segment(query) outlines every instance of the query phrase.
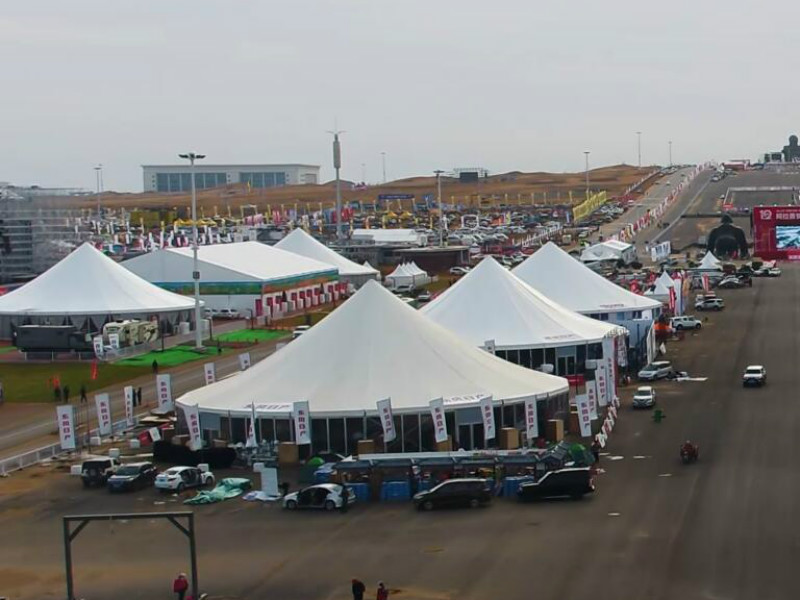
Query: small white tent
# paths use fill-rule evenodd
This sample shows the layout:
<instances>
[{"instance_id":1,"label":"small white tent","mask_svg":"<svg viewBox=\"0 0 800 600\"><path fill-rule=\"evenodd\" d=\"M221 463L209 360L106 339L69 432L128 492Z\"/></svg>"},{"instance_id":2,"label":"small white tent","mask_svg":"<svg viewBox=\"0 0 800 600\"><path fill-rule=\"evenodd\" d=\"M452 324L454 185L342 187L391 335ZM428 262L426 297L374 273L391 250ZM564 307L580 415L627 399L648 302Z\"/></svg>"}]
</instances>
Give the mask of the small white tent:
<instances>
[{"instance_id":1,"label":"small white tent","mask_svg":"<svg viewBox=\"0 0 800 600\"><path fill-rule=\"evenodd\" d=\"M302 229L296 228L273 247L287 251L334 266L339 270L339 280L352 284L357 288L372 279L379 279L379 272L370 266L358 264L346 258L314 238Z\"/></svg>"},{"instance_id":2,"label":"small white tent","mask_svg":"<svg viewBox=\"0 0 800 600\"><path fill-rule=\"evenodd\" d=\"M396 267L392 273L386 276L385 281L388 286L393 289L403 288L416 289L428 284L431 280L427 273L423 271L413 263L402 263Z\"/></svg>"},{"instance_id":3,"label":"small white tent","mask_svg":"<svg viewBox=\"0 0 800 600\"><path fill-rule=\"evenodd\" d=\"M715 256L711 251L708 251L703 258L698 268L702 270L711 270L722 271L722 263Z\"/></svg>"}]
</instances>

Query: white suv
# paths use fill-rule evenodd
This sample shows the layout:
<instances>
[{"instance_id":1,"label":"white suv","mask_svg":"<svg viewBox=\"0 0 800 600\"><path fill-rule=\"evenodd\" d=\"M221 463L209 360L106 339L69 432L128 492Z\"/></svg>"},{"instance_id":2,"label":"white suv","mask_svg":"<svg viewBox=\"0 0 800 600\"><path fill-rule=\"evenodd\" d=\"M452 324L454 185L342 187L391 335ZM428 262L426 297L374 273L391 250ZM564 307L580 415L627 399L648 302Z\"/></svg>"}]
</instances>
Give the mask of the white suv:
<instances>
[{"instance_id":1,"label":"white suv","mask_svg":"<svg viewBox=\"0 0 800 600\"><path fill-rule=\"evenodd\" d=\"M765 385L767 381L767 375L765 367L758 365L751 365L746 368L744 372L742 381L744 387L752 385L761 386Z\"/></svg>"},{"instance_id":2,"label":"white suv","mask_svg":"<svg viewBox=\"0 0 800 600\"><path fill-rule=\"evenodd\" d=\"M670 325L676 332L684 329L700 329L702 326L701 322L693 316L677 316L670 319Z\"/></svg>"}]
</instances>

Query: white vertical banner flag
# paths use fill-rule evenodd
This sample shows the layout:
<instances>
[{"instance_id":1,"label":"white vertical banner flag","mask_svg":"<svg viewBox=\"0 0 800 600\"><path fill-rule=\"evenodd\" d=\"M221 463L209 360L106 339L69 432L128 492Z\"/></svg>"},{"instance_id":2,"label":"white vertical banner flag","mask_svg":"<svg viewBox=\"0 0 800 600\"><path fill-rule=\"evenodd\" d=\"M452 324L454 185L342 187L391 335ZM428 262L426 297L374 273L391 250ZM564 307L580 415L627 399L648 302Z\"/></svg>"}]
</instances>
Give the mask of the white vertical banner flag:
<instances>
[{"instance_id":1,"label":"white vertical banner flag","mask_svg":"<svg viewBox=\"0 0 800 600\"><path fill-rule=\"evenodd\" d=\"M622 367L627 366L627 355L626 340L625 336L617 336L615 340L617 351L617 364Z\"/></svg>"},{"instance_id":2,"label":"white vertical banner flag","mask_svg":"<svg viewBox=\"0 0 800 600\"><path fill-rule=\"evenodd\" d=\"M597 360L597 365L595 373L597 392L597 400L600 407L603 407L607 405L607 381L605 364L605 360Z\"/></svg>"},{"instance_id":3,"label":"white vertical banner flag","mask_svg":"<svg viewBox=\"0 0 800 600\"><path fill-rule=\"evenodd\" d=\"M240 370L243 371L247 370L251 365L251 358L249 352L246 352L239 355L239 360Z\"/></svg>"},{"instance_id":4,"label":"white vertical banner flag","mask_svg":"<svg viewBox=\"0 0 800 600\"><path fill-rule=\"evenodd\" d=\"M117 333L109 334L109 346L114 350L120 350L120 335Z\"/></svg>"},{"instance_id":5,"label":"white vertical banner flag","mask_svg":"<svg viewBox=\"0 0 800 600\"><path fill-rule=\"evenodd\" d=\"M306 445L311 443L310 423L309 410L309 405L308 401L298 401L293 403L293 416L295 428L295 443L299 445Z\"/></svg>"},{"instance_id":6,"label":"white vertical banner flag","mask_svg":"<svg viewBox=\"0 0 800 600\"><path fill-rule=\"evenodd\" d=\"M104 355L104 345L102 336L94 336L93 339L93 347L95 354L96 358L102 358Z\"/></svg>"},{"instance_id":7,"label":"white vertical banner flag","mask_svg":"<svg viewBox=\"0 0 800 600\"><path fill-rule=\"evenodd\" d=\"M74 413L73 406L68 405L57 406L57 418L60 443L62 450L74 450L76 446L74 423Z\"/></svg>"},{"instance_id":8,"label":"white vertical banner flag","mask_svg":"<svg viewBox=\"0 0 800 600\"><path fill-rule=\"evenodd\" d=\"M393 442L396 438L396 431L393 419L393 416L390 397L377 401L377 409L381 420L385 442Z\"/></svg>"},{"instance_id":9,"label":"white vertical banner flag","mask_svg":"<svg viewBox=\"0 0 800 600\"><path fill-rule=\"evenodd\" d=\"M159 410L167 412L173 409L173 404L171 386L171 376L168 374L159 374L156 378L156 385L158 405Z\"/></svg>"},{"instance_id":10,"label":"white vertical banner flag","mask_svg":"<svg viewBox=\"0 0 800 600\"><path fill-rule=\"evenodd\" d=\"M111 435L112 430L110 398L108 393L95 395L97 419L98 419L98 431L101 436L107 435Z\"/></svg>"},{"instance_id":11,"label":"white vertical banner flag","mask_svg":"<svg viewBox=\"0 0 800 600\"><path fill-rule=\"evenodd\" d=\"M592 415L592 419L597 419L598 396L597 384L597 380L587 380L585 385L586 387L586 394L589 402L590 410Z\"/></svg>"},{"instance_id":12,"label":"white vertical banner flag","mask_svg":"<svg viewBox=\"0 0 800 600\"><path fill-rule=\"evenodd\" d=\"M576 398L577 402L578 418L582 438L583 437L591 437L591 415L587 395L581 395Z\"/></svg>"},{"instance_id":13,"label":"white vertical banner flag","mask_svg":"<svg viewBox=\"0 0 800 600\"><path fill-rule=\"evenodd\" d=\"M588 394L588 390L586 393L576 396L576 404L579 402L581 397L586 396L590 410L590 418L595 421L598 417L598 411L596 402L592 403L592 398Z\"/></svg>"},{"instance_id":14,"label":"white vertical banner flag","mask_svg":"<svg viewBox=\"0 0 800 600\"><path fill-rule=\"evenodd\" d=\"M204 363L204 376L206 385L210 385L216 381L215 363Z\"/></svg>"},{"instance_id":15,"label":"white vertical banner flag","mask_svg":"<svg viewBox=\"0 0 800 600\"><path fill-rule=\"evenodd\" d=\"M539 437L538 410L536 398L530 398L525 401L526 432L526 436L529 444L535 439Z\"/></svg>"},{"instance_id":16,"label":"white vertical banner flag","mask_svg":"<svg viewBox=\"0 0 800 600\"><path fill-rule=\"evenodd\" d=\"M479 402L484 428L484 439L487 440L496 438L496 431L493 406L493 397L490 395L481 398Z\"/></svg>"},{"instance_id":17,"label":"white vertical banner flag","mask_svg":"<svg viewBox=\"0 0 800 600\"><path fill-rule=\"evenodd\" d=\"M445 415L443 398L439 398L430 401L429 405L433 421L435 436L435 441L439 443L447 441L448 437L447 427Z\"/></svg>"},{"instance_id":18,"label":"white vertical banner flag","mask_svg":"<svg viewBox=\"0 0 800 600\"><path fill-rule=\"evenodd\" d=\"M496 350L496 344L495 340L486 340L484 343L484 347L486 351L492 354L495 354Z\"/></svg>"},{"instance_id":19,"label":"white vertical banner flag","mask_svg":"<svg viewBox=\"0 0 800 600\"><path fill-rule=\"evenodd\" d=\"M186 406L182 407L186 421L189 435L190 448L195 451L202 449L202 435L200 425L199 408L197 404L193 406Z\"/></svg>"},{"instance_id":20,"label":"white vertical banner flag","mask_svg":"<svg viewBox=\"0 0 800 600\"><path fill-rule=\"evenodd\" d=\"M133 386L124 386L124 404L125 408L126 424L129 428L135 426L134 407L134 390Z\"/></svg>"},{"instance_id":21,"label":"white vertical banner flag","mask_svg":"<svg viewBox=\"0 0 800 600\"><path fill-rule=\"evenodd\" d=\"M248 432L246 444L246 448L253 448L258 446L258 443L256 433L256 414L255 407L254 403L251 403L251 416L249 420Z\"/></svg>"},{"instance_id":22,"label":"white vertical banner flag","mask_svg":"<svg viewBox=\"0 0 800 600\"><path fill-rule=\"evenodd\" d=\"M608 400L609 404L614 404L614 400L617 396L617 389L616 368L614 356L613 356L606 359L608 375L608 389L609 395Z\"/></svg>"}]
</instances>

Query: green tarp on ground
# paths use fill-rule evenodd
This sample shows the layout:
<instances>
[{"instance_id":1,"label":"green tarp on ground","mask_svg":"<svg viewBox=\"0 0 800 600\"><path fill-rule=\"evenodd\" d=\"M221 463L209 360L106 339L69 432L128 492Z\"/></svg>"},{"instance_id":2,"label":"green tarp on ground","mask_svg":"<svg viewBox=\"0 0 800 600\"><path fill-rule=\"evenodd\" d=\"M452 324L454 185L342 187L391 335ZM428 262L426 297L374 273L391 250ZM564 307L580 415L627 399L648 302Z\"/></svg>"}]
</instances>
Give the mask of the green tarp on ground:
<instances>
[{"instance_id":1,"label":"green tarp on ground","mask_svg":"<svg viewBox=\"0 0 800 600\"><path fill-rule=\"evenodd\" d=\"M250 489L251 483L249 479L241 478L224 478L214 489L207 491L201 491L192 498L185 500L183 504L198 505L215 503L221 501L239 496Z\"/></svg>"}]
</instances>

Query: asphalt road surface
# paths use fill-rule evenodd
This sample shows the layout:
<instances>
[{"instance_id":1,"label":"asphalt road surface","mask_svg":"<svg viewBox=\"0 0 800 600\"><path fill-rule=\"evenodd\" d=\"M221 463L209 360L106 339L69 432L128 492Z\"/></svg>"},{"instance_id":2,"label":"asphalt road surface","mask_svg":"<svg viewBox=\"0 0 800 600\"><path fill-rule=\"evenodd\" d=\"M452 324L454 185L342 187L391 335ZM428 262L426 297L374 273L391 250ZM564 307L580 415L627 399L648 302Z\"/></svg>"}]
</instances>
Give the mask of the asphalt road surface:
<instances>
[{"instance_id":1,"label":"asphalt road surface","mask_svg":"<svg viewBox=\"0 0 800 600\"><path fill-rule=\"evenodd\" d=\"M284 600L346 600L351 577L364 579L371 594L380 579L395 591L394 598L412 600L471 600L531 598L542 600L777 600L797 597L794 569L800 558L800 473L793 461L798 457L800 416L797 406L800 266L786 265L781 279L756 279L752 288L723 292L728 307L721 313L710 313L701 331L668 344L668 357L678 369L709 378L704 382L657 382L658 401L667 417L660 425L653 422L649 411L633 411L627 403L633 388L624 391L625 401L591 499L520 505L500 497L487 509L417 513L406 503L357 506L346 514L286 513L278 508L231 500L222 504L196 508L201 588L216 598L280 598ZM159 497L152 491L110 496L103 490L83 491L79 482L64 474L38 476L34 471L0 481L0 593L15 598L63 598L63 574L59 516L71 513L173 510L183 508L173 497ZM176 572L188 570L185 540L168 524L148 521L133 523L91 523L75 542L76 585L81 598L171 598L169 585ZM741 372L750 363L766 365L770 382L764 389L742 389ZM686 467L679 462L678 447L688 437L700 444L700 462Z\"/></svg>"}]
</instances>

